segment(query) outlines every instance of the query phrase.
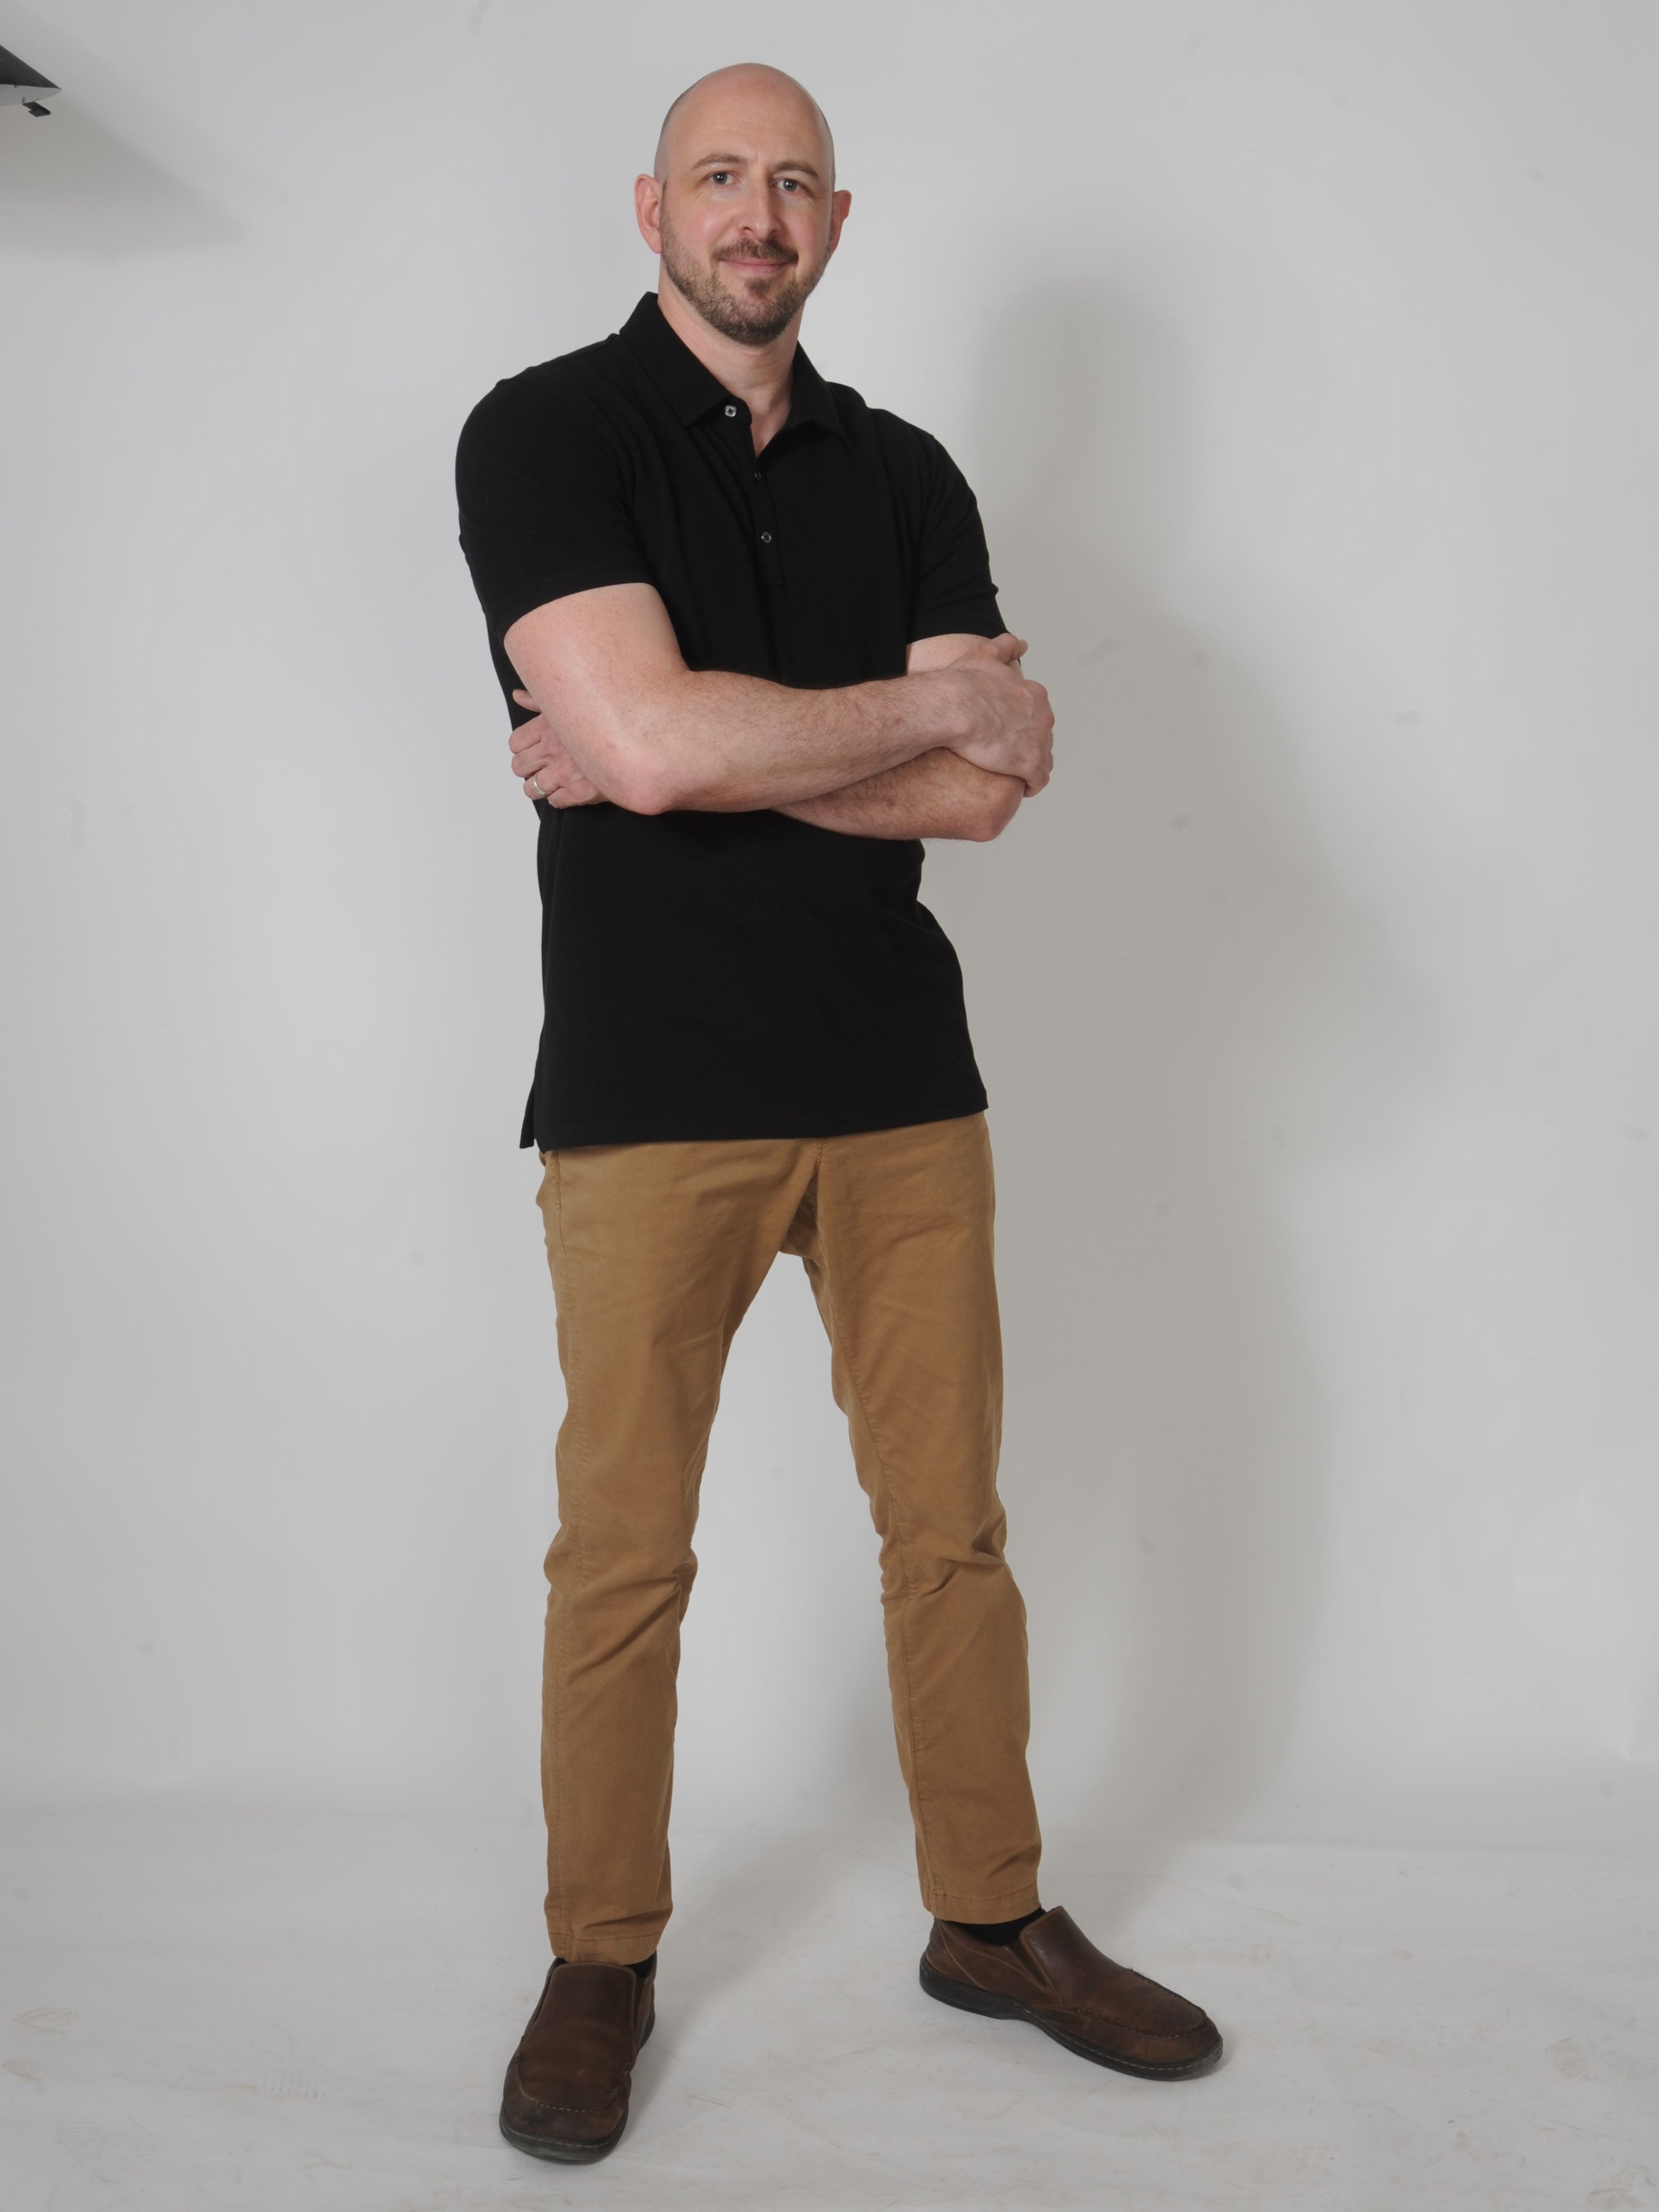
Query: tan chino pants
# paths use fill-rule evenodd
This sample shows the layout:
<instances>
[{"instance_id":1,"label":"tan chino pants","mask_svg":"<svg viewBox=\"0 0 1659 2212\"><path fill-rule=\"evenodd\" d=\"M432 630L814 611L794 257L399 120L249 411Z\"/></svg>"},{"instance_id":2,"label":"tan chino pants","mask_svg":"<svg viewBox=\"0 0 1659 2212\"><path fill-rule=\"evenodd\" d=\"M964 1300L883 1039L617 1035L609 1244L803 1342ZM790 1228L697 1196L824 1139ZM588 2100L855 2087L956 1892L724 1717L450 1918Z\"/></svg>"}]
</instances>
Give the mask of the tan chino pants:
<instances>
[{"instance_id":1,"label":"tan chino pants","mask_svg":"<svg viewBox=\"0 0 1659 2212\"><path fill-rule=\"evenodd\" d=\"M849 1421L855 1464L878 1532L887 1649L897 1747L914 1820L923 1903L941 1917L989 1922L1034 1909L1039 1838L1024 1763L1028 1713L1024 1609L1002 1554L1005 1522L995 1486L1001 1407L1000 1343L993 1268L993 1176L983 1115L843 1138L592 1146L546 1154L541 1192L568 1404L557 1445L560 1527L549 1554L542 1773L549 1834L548 1926L556 1954L574 1960L629 1962L649 1956L671 1912L668 1831L680 1624L691 1591L699 1484L726 1355L739 1322L780 1250L804 1261L830 1340L832 1389Z\"/></svg>"}]
</instances>

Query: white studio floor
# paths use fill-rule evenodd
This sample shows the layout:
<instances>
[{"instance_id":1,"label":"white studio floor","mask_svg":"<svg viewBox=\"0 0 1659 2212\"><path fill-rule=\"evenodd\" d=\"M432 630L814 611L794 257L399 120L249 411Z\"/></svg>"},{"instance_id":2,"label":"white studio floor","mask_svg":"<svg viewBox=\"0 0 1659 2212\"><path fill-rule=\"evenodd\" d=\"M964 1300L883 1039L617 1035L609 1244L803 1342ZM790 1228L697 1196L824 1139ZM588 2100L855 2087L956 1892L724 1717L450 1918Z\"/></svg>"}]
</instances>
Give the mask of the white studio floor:
<instances>
[{"instance_id":1,"label":"white studio floor","mask_svg":"<svg viewBox=\"0 0 1659 2212\"><path fill-rule=\"evenodd\" d=\"M584 2204L618 2208L1122 2208L1122 2212L1615 2212L1659 2205L1659 1866L1652 1858L1207 1844L1114 1852L1116 1871L1056 1893L1104 1948L1204 2002L1231 2040L1224 2068L1193 2084L1149 2085L1086 2065L1027 2027L966 2018L923 1996L914 1968L925 1935L906 1838L687 1837L676 1844L680 1909L663 1948L658 2031L640 2062L629 2133L608 2162L576 2171L534 2164L495 2134L499 2077L545 1970L536 1909L539 1839L534 1829L361 1820L78 1814L12 1819L4 1826L4 2042L0 2151L5 2212L454 2212ZM1070 1838L1048 1863L1093 1863Z\"/></svg>"}]
</instances>

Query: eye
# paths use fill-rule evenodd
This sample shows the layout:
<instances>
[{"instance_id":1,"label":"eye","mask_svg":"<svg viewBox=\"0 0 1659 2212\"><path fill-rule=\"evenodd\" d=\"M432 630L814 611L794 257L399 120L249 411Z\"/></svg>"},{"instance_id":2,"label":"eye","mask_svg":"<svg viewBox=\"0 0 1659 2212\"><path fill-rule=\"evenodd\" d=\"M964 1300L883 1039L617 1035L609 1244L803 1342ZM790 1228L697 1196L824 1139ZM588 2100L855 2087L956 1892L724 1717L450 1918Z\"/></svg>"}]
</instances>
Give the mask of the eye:
<instances>
[{"instance_id":1,"label":"eye","mask_svg":"<svg viewBox=\"0 0 1659 2212\"><path fill-rule=\"evenodd\" d=\"M723 170L710 173L708 180L714 185L729 181L732 173Z\"/></svg>"}]
</instances>

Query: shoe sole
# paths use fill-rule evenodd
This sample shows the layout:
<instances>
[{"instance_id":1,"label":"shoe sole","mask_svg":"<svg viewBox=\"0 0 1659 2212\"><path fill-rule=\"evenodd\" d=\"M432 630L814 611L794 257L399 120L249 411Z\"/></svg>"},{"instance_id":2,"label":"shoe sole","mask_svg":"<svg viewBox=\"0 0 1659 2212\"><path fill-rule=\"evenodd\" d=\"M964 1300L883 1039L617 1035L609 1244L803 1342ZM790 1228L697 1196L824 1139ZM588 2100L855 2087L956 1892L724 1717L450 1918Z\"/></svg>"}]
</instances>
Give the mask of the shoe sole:
<instances>
[{"instance_id":1,"label":"shoe sole","mask_svg":"<svg viewBox=\"0 0 1659 2212\"><path fill-rule=\"evenodd\" d=\"M1064 2032L1036 2010L1015 1999L994 1994L942 1976L922 1958L919 1977L923 1991L942 2002L984 2017L1021 2020L1032 2025L1074 2053L1091 2062L1138 2077L1165 2081L1189 2079L1212 2070L1220 2060L1223 2045L1219 2037L1212 2047L1194 2059L1169 2064L1146 2063L1110 2054Z\"/></svg>"},{"instance_id":2,"label":"shoe sole","mask_svg":"<svg viewBox=\"0 0 1659 2212\"><path fill-rule=\"evenodd\" d=\"M625 2108L622 2119L610 2135L592 2143L562 2144L546 2138L523 2134L510 2127L503 2113L499 2119L500 2131L511 2146L532 2156L552 2162L576 2164L592 2163L602 2159L616 2148L626 2128L629 2114ZM649 2040L656 2018L654 2006L640 2040L640 2050Z\"/></svg>"}]
</instances>

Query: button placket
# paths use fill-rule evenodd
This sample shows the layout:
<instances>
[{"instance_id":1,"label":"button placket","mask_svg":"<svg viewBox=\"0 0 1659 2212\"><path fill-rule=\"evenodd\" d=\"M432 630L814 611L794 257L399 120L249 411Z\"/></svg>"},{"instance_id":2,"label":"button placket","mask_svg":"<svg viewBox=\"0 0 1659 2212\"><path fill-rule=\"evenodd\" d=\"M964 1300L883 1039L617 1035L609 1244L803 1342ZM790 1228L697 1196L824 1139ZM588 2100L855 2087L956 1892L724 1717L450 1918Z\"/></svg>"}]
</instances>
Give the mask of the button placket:
<instances>
[{"instance_id":1,"label":"button placket","mask_svg":"<svg viewBox=\"0 0 1659 2212\"><path fill-rule=\"evenodd\" d=\"M778 538L778 514L773 494L772 471L775 457L769 447L764 455L755 456L751 472L750 497L755 555L759 579L772 633L781 653L787 634L784 565ZM779 680L789 681L786 659L779 664Z\"/></svg>"},{"instance_id":2,"label":"button placket","mask_svg":"<svg viewBox=\"0 0 1659 2212\"><path fill-rule=\"evenodd\" d=\"M757 538L761 547L770 548L775 544L776 516L768 471L763 466L757 465L753 471L754 492L752 497Z\"/></svg>"}]
</instances>

